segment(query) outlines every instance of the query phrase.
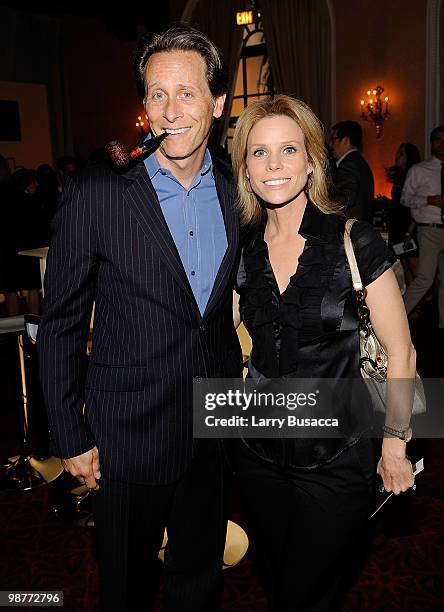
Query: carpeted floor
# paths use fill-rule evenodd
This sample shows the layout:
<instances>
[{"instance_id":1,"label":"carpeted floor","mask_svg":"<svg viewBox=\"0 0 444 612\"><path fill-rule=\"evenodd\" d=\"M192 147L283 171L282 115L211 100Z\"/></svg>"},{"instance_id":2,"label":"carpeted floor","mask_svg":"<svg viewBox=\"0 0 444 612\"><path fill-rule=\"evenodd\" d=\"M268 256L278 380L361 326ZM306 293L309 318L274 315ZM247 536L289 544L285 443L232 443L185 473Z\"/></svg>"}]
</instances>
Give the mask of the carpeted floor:
<instances>
[{"instance_id":1,"label":"carpeted floor","mask_svg":"<svg viewBox=\"0 0 444 612\"><path fill-rule=\"evenodd\" d=\"M444 459L444 444L440 441L428 441L423 447L426 467L415 494L390 500L376 522L363 566L346 596L343 608L344 612L370 611L428 612L444 610L443 564L444 560L444 489L442 482ZM3 491L0 495L0 590L62 590L64 594L64 609L80 612L98 611L98 589L92 530L82 528L55 515L53 509L71 484L69 477L64 475L52 485L28 492ZM267 608L253 551L251 547L245 559L237 566L225 571L224 612L266 612ZM246 523L234 501L232 516L245 527Z\"/></svg>"}]
</instances>

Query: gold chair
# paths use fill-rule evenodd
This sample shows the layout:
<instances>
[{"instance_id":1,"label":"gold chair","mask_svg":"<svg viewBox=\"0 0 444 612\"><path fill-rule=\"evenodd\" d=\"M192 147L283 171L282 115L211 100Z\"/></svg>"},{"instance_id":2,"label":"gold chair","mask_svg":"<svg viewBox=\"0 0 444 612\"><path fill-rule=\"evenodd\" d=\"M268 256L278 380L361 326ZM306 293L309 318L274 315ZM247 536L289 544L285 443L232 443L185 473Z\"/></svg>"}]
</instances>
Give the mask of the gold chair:
<instances>
[{"instance_id":1,"label":"gold chair","mask_svg":"<svg viewBox=\"0 0 444 612\"><path fill-rule=\"evenodd\" d=\"M27 381L31 367L35 367L36 338L39 318L35 315L25 315L0 319L0 334L16 334L20 369L21 393L21 400L23 408L21 412L22 440L22 450L18 456L10 457L4 467L4 477L2 483L2 488L29 490L52 482L64 472L60 459L53 457L43 459L34 456L31 452L29 441L29 410L34 399L29 397Z\"/></svg>"}]
</instances>

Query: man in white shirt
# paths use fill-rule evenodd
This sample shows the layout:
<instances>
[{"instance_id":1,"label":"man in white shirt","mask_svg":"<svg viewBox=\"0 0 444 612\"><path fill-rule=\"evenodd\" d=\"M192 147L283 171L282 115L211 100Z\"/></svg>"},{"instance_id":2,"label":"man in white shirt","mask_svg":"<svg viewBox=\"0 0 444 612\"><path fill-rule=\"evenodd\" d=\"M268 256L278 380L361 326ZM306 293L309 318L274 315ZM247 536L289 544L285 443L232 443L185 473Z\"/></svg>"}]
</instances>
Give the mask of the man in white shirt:
<instances>
[{"instance_id":1,"label":"man in white shirt","mask_svg":"<svg viewBox=\"0 0 444 612\"><path fill-rule=\"evenodd\" d=\"M432 158L411 167L408 173L401 196L401 203L411 208L411 214L418 227L419 258L417 275L404 294L404 301L408 315L414 308L432 285L435 277L438 265L440 265L439 281L439 327L444 330L444 182L444 125L435 128L431 133L431 140Z\"/></svg>"}]
</instances>

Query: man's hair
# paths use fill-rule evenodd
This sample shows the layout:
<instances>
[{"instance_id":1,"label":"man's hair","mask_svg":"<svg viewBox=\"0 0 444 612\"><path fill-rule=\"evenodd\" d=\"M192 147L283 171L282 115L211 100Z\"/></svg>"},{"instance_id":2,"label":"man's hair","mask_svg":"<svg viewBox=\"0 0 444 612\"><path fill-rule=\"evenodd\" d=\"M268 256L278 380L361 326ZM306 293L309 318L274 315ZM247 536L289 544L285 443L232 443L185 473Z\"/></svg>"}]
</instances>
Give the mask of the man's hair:
<instances>
[{"instance_id":1,"label":"man's hair","mask_svg":"<svg viewBox=\"0 0 444 612\"><path fill-rule=\"evenodd\" d=\"M435 127L431 132L430 137L430 142L432 143L436 136L439 132L444 132L444 125L443 125Z\"/></svg>"},{"instance_id":2,"label":"man's hair","mask_svg":"<svg viewBox=\"0 0 444 612\"><path fill-rule=\"evenodd\" d=\"M37 176L36 171L32 169L21 168L12 173L12 184L16 191L21 192L25 191L32 183L37 182Z\"/></svg>"},{"instance_id":3,"label":"man's hair","mask_svg":"<svg viewBox=\"0 0 444 612\"><path fill-rule=\"evenodd\" d=\"M228 71L221 53L205 34L185 24L180 24L164 30L160 33L147 33L140 40L136 51L134 64L136 83L139 94L144 101L146 96L145 85L145 70L149 58L156 53L176 51L193 51L199 54L205 63L207 80L210 91L214 98L226 93L228 89Z\"/></svg>"},{"instance_id":4,"label":"man's hair","mask_svg":"<svg viewBox=\"0 0 444 612\"><path fill-rule=\"evenodd\" d=\"M238 205L242 225L256 226L260 221L263 214L263 208L260 202L249 186L246 173L246 158L248 138L252 129L257 122L265 118L282 116L289 117L299 126L303 134L307 157L313 168L311 175L311 186L309 194L310 199L315 206L325 213L339 212L341 208L335 203L330 200L328 193L328 166L323 127L320 121L309 107L303 101L284 95L277 95L273 98L266 98L252 103L243 110L238 119L232 143L232 162L234 174L238 184Z\"/></svg>"},{"instance_id":5,"label":"man's hair","mask_svg":"<svg viewBox=\"0 0 444 612\"><path fill-rule=\"evenodd\" d=\"M80 166L80 164L79 159L74 156L70 156L66 155L67 156L62 156L57 159L56 166L58 170L64 172L69 165Z\"/></svg>"},{"instance_id":6,"label":"man's hair","mask_svg":"<svg viewBox=\"0 0 444 612\"><path fill-rule=\"evenodd\" d=\"M362 129L359 123L350 120L348 121L342 121L335 124L331 129L336 131L337 137L341 139L348 136L351 145L359 149L361 148L362 144Z\"/></svg>"}]
</instances>

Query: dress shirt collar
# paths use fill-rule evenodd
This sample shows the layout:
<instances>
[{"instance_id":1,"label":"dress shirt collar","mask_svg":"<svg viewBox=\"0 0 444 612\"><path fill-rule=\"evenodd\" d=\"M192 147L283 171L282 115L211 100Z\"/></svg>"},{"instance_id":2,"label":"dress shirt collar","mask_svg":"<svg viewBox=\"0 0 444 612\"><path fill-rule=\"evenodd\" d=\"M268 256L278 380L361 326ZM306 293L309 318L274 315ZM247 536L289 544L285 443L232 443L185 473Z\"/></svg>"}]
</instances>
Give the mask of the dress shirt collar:
<instances>
[{"instance_id":1,"label":"dress shirt collar","mask_svg":"<svg viewBox=\"0 0 444 612\"><path fill-rule=\"evenodd\" d=\"M161 167L159 163L155 154L151 154L144 162L151 182L155 176L160 172L163 176L172 175L172 173L166 169ZM210 152L209 152L208 147L205 151L204 156L203 163L199 173L202 177L209 172L212 168L213 164ZM146 139L147 140L151 139L151 134L149 134Z\"/></svg>"},{"instance_id":2,"label":"dress shirt collar","mask_svg":"<svg viewBox=\"0 0 444 612\"><path fill-rule=\"evenodd\" d=\"M327 242L331 240L334 233L334 229L335 225L331 221L335 219L334 215L327 214L318 209L308 198L307 203L299 230L299 234L305 237L312 238L319 242Z\"/></svg>"},{"instance_id":3,"label":"dress shirt collar","mask_svg":"<svg viewBox=\"0 0 444 612\"><path fill-rule=\"evenodd\" d=\"M307 202L301 223L298 233L305 238L311 239L319 243L323 243L330 242L334 237L336 230L336 215L324 213L320 210L307 198ZM252 242L251 247L255 244L257 239L263 240L267 218L266 214L264 214L259 230Z\"/></svg>"},{"instance_id":4,"label":"dress shirt collar","mask_svg":"<svg viewBox=\"0 0 444 612\"><path fill-rule=\"evenodd\" d=\"M338 167L339 165L345 158L347 156L351 153L359 150L355 147L349 150L342 156L336 161L336 166Z\"/></svg>"}]
</instances>

